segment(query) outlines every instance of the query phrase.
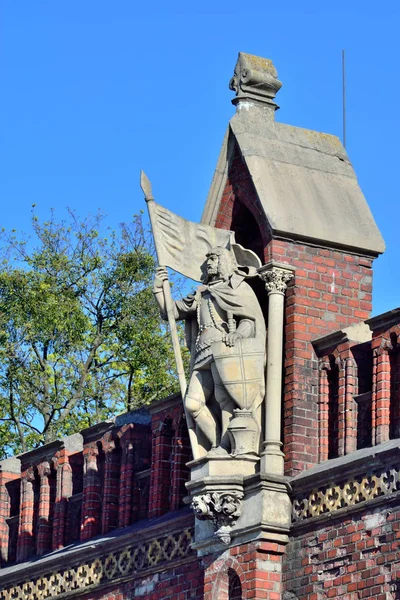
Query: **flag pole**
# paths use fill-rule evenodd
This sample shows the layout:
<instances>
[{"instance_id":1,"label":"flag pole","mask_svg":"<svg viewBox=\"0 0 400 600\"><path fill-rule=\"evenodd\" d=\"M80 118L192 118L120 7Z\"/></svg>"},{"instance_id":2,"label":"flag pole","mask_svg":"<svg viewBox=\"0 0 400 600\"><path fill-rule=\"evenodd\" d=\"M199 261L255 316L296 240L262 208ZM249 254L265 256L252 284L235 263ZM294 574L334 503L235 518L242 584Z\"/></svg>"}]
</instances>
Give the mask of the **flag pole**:
<instances>
[{"instance_id":1,"label":"flag pole","mask_svg":"<svg viewBox=\"0 0 400 600\"><path fill-rule=\"evenodd\" d=\"M174 305L171 294L170 284L168 279L163 281L163 291L170 330L180 389L183 401L186 393L187 385L183 364L176 323L174 312ZM158 261L160 263L161 250L156 228L155 209L155 204L150 181L142 169L140 176L140 184L146 200L150 220L153 233ZM199 451L197 437L195 431L195 424L193 419L184 406L185 414L193 456L194 459L199 458Z\"/></svg>"}]
</instances>

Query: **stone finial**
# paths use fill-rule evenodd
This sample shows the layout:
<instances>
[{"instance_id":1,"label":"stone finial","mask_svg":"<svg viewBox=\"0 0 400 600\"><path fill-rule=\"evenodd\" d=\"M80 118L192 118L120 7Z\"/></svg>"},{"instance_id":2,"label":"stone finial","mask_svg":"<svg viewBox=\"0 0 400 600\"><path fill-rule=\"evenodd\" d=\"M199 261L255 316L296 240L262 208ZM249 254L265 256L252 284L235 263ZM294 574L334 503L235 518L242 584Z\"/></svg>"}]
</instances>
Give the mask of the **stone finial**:
<instances>
[{"instance_id":1,"label":"stone finial","mask_svg":"<svg viewBox=\"0 0 400 600\"><path fill-rule=\"evenodd\" d=\"M236 92L236 97L232 101L235 105L242 100L252 100L267 105L275 110L279 108L274 101L274 99L282 84L277 78L277 72L271 60L256 56L240 52L238 56L238 60L235 67L234 74L229 85L230 89Z\"/></svg>"}]
</instances>

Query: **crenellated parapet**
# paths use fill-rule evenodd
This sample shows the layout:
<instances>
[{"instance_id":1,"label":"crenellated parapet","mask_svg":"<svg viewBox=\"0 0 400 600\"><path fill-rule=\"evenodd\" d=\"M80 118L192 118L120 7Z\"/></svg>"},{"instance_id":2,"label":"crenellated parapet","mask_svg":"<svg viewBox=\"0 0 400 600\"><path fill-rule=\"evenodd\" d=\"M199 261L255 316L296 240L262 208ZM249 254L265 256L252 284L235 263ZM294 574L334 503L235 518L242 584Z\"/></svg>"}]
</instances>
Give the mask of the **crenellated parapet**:
<instances>
[{"instance_id":1,"label":"crenellated parapet","mask_svg":"<svg viewBox=\"0 0 400 600\"><path fill-rule=\"evenodd\" d=\"M2 567L61 550L72 543L83 543L102 535L125 528L171 511L176 511L183 507L184 485L188 478L188 471L185 465L190 458L190 447L184 422L181 398L177 394L153 405L150 411L142 409L125 414L29 452L0 462L0 546Z\"/></svg>"},{"instance_id":2,"label":"crenellated parapet","mask_svg":"<svg viewBox=\"0 0 400 600\"><path fill-rule=\"evenodd\" d=\"M319 372L318 411L318 441L320 462L346 455L364 448L378 446L383 443L400 437L400 388L399 384L400 360L398 341L400 333L400 310L396 309L315 340L313 345L318 358Z\"/></svg>"}]
</instances>

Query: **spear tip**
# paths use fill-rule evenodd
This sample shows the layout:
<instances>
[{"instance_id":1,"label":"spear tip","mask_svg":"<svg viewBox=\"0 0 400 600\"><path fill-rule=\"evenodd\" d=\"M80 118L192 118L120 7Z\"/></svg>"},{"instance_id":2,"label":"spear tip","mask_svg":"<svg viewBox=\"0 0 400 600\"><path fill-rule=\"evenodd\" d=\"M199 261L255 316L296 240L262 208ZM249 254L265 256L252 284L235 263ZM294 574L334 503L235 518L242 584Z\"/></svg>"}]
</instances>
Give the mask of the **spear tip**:
<instances>
[{"instance_id":1,"label":"spear tip","mask_svg":"<svg viewBox=\"0 0 400 600\"><path fill-rule=\"evenodd\" d=\"M141 170L140 175L140 185L145 197L146 202L153 201L154 201L154 198L152 192L152 187L150 181L147 176L144 172L145 171Z\"/></svg>"}]
</instances>

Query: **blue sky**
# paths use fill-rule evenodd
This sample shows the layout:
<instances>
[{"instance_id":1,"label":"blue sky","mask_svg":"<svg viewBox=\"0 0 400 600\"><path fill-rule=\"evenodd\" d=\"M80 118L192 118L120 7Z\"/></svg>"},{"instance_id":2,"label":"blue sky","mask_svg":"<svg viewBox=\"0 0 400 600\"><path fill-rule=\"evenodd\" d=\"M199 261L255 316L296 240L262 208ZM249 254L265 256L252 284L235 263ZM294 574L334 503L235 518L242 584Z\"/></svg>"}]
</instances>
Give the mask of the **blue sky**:
<instances>
[{"instance_id":1,"label":"blue sky","mask_svg":"<svg viewBox=\"0 0 400 600\"><path fill-rule=\"evenodd\" d=\"M400 44L398 34L400 3L394 0L379 5L371 1L251 1L156 2L140 3L130 0L48 0L3 0L0 9L0 50L2 89L0 100L1 227L29 230L30 206L36 203L39 216L46 217L53 206L61 217L68 205L83 215L100 209L107 214L111 227L127 220L144 205L138 177L142 167L151 179L156 200L190 220L199 221L227 123L234 112L228 87L239 50L273 59L283 86L278 96L278 121L341 135L341 49L347 50L347 149L365 195L386 242L387 252L375 262L374 315L400 305L400 278L398 274L398 236L400 212L397 183L400 128L398 113Z\"/></svg>"}]
</instances>

